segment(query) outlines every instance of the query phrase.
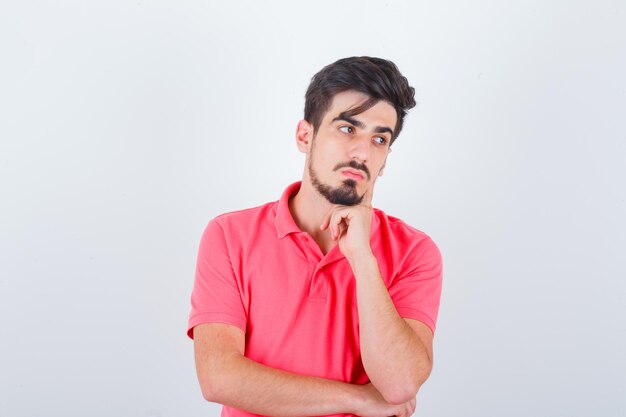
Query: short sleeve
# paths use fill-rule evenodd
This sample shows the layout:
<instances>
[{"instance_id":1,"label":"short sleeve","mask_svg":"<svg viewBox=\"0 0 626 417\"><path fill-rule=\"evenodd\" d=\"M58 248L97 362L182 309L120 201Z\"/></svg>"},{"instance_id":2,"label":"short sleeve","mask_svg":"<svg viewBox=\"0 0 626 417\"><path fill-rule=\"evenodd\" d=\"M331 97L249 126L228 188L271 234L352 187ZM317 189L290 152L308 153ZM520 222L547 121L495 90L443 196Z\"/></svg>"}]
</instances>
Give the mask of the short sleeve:
<instances>
[{"instance_id":1,"label":"short sleeve","mask_svg":"<svg viewBox=\"0 0 626 417\"><path fill-rule=\"evenodd\" d=\"M209 222L201 238L197 259L194 284L191 296L191 311L189 317L187 335L193 339L193 329L196 325L204 323L222 323L234 325L246 332L246 316L227 244L223 229L214 218Z\"/></svg>"},{"instance_id":2,"label":"short sleeve","mask_svg":"<svg viewBox=\"0 0 626 417\"><path fill-rule=\"evenodd\" d=\"M389 288L389 293L400 317L414 319L420 321L427 325L434 334L438 315L442 286L443 267L441 254L438 248L431 238L427 237L419 242L409 253L396 277Z\"/></svg>"}]
</instances>

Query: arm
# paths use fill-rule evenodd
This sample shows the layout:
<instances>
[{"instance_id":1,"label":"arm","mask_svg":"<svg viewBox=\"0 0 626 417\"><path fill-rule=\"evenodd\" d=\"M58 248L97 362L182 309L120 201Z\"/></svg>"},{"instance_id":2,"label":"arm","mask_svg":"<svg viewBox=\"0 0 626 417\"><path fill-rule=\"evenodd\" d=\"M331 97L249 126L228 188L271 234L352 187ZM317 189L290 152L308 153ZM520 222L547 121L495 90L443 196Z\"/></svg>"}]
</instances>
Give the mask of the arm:
<instances>
[{"instance_id":1,"label":"arm","mask_svg":"<svg viewBox=\"0 0 626 417\"><path fill-rule=\"evenodd\" d=\"M194 329L194 342L197 373L203 395L209 401L216 402L257 414L277 416L291 416L295 415L310 416L344 413L350 413L362 416L408 416L414 411L415 400L398 406L388 404L371 384L363 385L356 385L320 378L300 375L271 368L244 357L245 336L243 332L234 326L223 324L211 323L198 325Z\"/></svg>"},{"instance_id":2,"label":"arm","mask_svg":"<svg viewBox=\"0 0 626 417\"><path fill-rule=\"evenodd\" d=\"M415 406L414 400L401 406L388 404L372 384L354 385L326 379L294 374L262 365L245 357L245 332L246 316L234 273L226 237L218 221L213 220L207 225L200 244L195 281L191 299L192 305L188 333L194 340L197 373L203 395L208 400L258 414L278 416L296 415L307 416L340 413L350 413L362 416L373 416L408 415ZM225 316L232 325L220 322Z\"/></svg>"},{"instance_id":3,"label":"arm","mask_svg":"<svg viewBox=\"0 0 626 417\"><path fill-rule=\"evenodd\" d=\"M376 259L373 254L370 245L370 228L372 213L372 207L368 205L371 200L367 200L365 204L354 206L337 206L329 211L321 226L322 230L329 229L332 239L337 240L341 251L347 258L355 275L358 309L362 360L365 369L370 380L388 402L398 404L414 397L423 383L428 377L432 368L432 333L426 325L416 320L404 319L399 316L381 276Z\"/></svg>"},{"instance_id":4,"label":"arm","mask_svg":"<svg viewBox=\"0 0 626 417\"><path fill-rule=\"evenodd\" d=\"M401 318L397 312L380 274L375 257L369 253L354 257L350 262L356 279L362 361L369 378L386 400L392 403L400 403L414 397L421 386L429 376L432 368L432 332L426 325L416 320Z\"/></svg>"}]
</instances>

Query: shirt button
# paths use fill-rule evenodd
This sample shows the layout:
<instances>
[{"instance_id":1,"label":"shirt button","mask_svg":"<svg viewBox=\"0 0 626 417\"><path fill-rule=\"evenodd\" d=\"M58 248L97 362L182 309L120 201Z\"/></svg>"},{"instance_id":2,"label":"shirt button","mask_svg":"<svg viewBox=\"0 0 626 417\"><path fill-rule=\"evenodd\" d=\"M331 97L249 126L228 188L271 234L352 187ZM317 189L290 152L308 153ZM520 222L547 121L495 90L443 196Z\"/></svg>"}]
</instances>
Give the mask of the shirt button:
<instances>
[{"instance_id":1,"label":"shirt button","mask_svg":"<svg viewBox=\"0 0 626 417\"><path fill-rule=\"evenodd\" d=\"M309 239L305 236L302 236L301 239L302 241L307 242L308 240Z\"/></svg>"}]
</instances>

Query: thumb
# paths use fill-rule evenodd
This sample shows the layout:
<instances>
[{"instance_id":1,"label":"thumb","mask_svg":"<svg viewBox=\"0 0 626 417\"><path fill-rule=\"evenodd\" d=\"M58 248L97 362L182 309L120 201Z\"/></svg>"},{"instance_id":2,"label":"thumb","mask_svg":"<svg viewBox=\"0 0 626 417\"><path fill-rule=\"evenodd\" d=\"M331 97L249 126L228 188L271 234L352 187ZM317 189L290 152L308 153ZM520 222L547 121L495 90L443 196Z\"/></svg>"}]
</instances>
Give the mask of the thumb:
<instances>
[{"instance_id":1,"label":"thumb","mask_svg":"<svg viewBox=\"0 0 626 417\"><path fill-rule=\"evenodd\" d=\"M320 230L324 230L328 228L333 211L331 208L325 216L321 225L320 226Z\"/></svg>"}]
</instances>

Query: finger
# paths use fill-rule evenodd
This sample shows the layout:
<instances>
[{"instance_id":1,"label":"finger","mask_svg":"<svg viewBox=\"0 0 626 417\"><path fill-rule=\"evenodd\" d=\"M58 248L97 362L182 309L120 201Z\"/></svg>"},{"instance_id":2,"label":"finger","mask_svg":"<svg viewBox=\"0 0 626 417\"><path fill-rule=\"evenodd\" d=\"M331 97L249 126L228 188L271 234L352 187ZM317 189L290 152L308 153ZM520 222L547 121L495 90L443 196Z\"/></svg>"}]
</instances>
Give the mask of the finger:
<instances>
[{"instance_id":1,"label":"finger","mask_svg":"<svg viewBox=\"0 0 626 417\"><path fill-rule=\"evenodd\" d=\"M322 224L320 225L320 229L323 230L327 229L329 225L331 217L334 211L334 208L331 208L327 213L324 218Z\"/></svg>"},{"instance_id":2,"label":"finger","mask_svg":"<svg viewBox=\"0 0 626 417\"><path fill-rule=\"evenodd\" d=\"M334 240L338 240L342 234L343 232L344 224L341 218L339 218L338 222L334 223L333 226L333 232L332 236Z\"/></svg>"},{"instance_id":3,"label":"finger","mask_svg":"<svg viewBox=\"0 0 626 417\"><path fill-rule=\"evenodd\" d=\"M331 214L329 223L331 230L331 235L333 239L337 239L340 235L340 226L344 221L346 215L342 210L338 210Z\"/></svg>"},{"instance_id":4,"label":"finger","mask_svg":"<svg viewBox=\"0 0 626 417\"><path fill-rule=\"evenodd\" d=\"M327 216L326 220L325 221L325 225L324 229L326 229L330 232L331 236L331 238L334 238L334 236L333 221L334 211L331 211Z\"/></svg>"},{"instance_id":5,"label":"finger","mask_svg":"<svg viewBox=\"0 0 626 417\"><path fill-rule=\"evenodd\" d=\"M347 226L344 220L338 226L338 230L337 239L341 238L346 230L347 230Z\"/></svg>"},{"instance_id":6,"label":"finger","mask_svg":"<svg viewBox=\"0 0 626 417\"><path fill-rule=\"evenodd\" d=\"M411 403L410 401L401 405L399 412L395 415L398 417L410 417L412 413L411 408Z\"/></svg>"},{"instance_id":7,"label":"finger","mask_svg":"<svg viewBox=\"0 0 626 417\"><path fill-rule=\"evenodd\" d=\"M411 404L412 403L408 402L406 404L406 409L405 413L407 417L408 417L412 414L411 409Z\"/></svg>"}]
</instances>

